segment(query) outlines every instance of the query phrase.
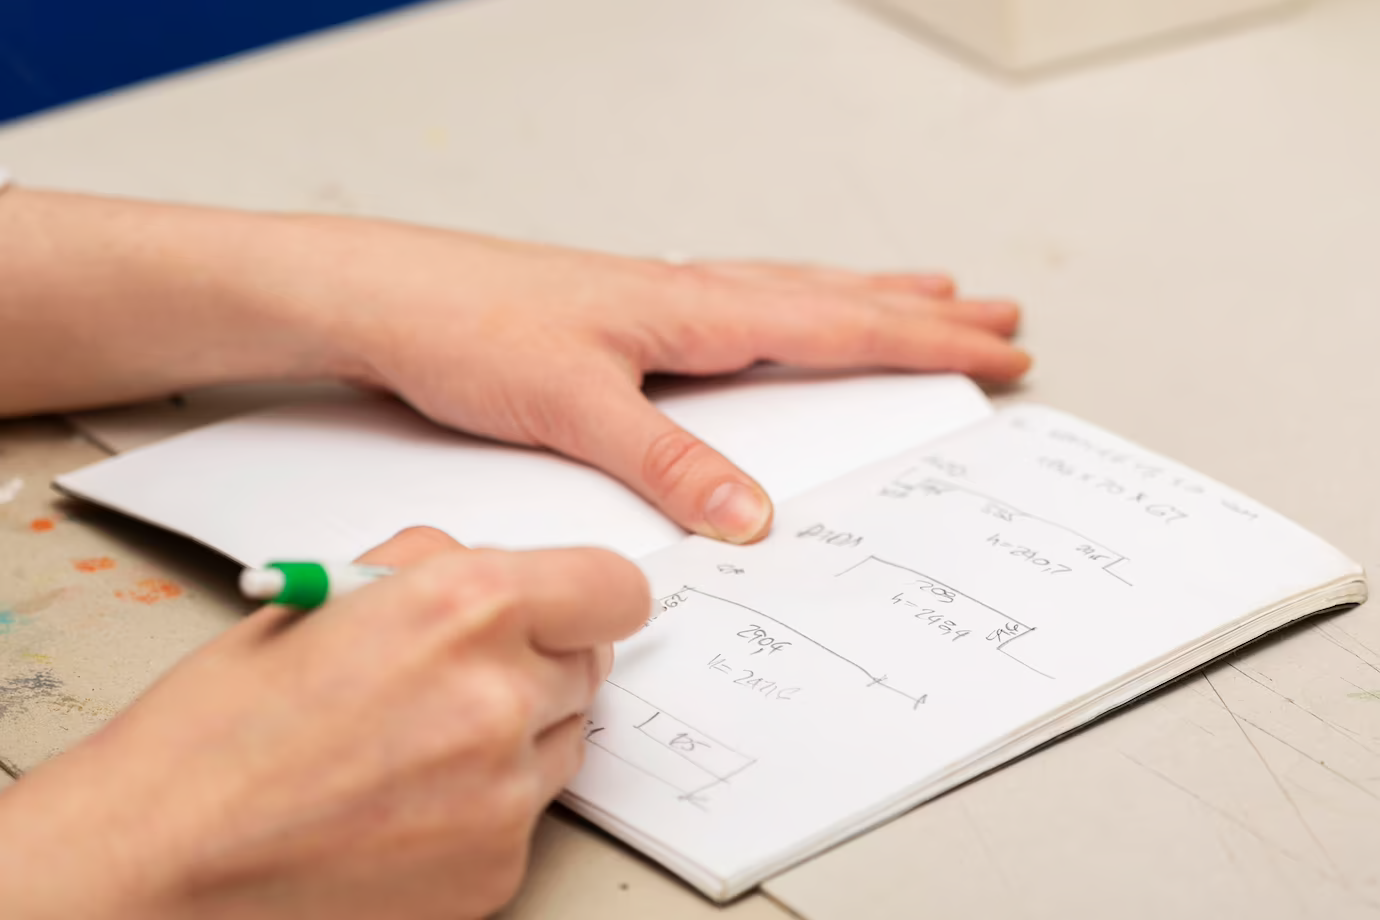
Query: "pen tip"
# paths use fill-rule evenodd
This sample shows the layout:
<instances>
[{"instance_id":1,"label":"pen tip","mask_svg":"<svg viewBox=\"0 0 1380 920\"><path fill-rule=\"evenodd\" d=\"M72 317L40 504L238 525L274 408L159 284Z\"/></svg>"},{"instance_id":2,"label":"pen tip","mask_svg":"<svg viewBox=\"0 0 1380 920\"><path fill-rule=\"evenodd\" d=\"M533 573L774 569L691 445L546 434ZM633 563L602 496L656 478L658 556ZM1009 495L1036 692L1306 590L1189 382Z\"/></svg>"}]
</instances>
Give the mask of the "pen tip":
<instances>
[{"instance_id":1,"label":"pen tip","mask_svg":"<svg viewBox=\"0 0 1380 920\"><path fill-rule=\"evenodd\" d=\"M239 585L242 594L248 599L268 601L276 598L284 589L286 585L285 573L275 568L261 569L247 568L240 574Z\"/></svg>"}]
</instances>

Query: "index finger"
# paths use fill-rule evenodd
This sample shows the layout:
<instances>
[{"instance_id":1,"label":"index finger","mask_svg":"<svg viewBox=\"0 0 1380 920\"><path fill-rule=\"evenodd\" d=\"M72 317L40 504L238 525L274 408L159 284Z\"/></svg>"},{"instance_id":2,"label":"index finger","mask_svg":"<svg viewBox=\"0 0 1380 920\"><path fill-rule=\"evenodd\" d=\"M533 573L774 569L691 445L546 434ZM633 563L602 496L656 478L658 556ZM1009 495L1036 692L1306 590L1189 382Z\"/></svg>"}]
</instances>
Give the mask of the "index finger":
<instances>
[{"instance_id":1,"label":"index finger","mask_svg":"<svg viewBox=\"0 0 1380 920\"><path fill-rule=\"evenodd\" d=\"M639 629L651 615L650 592L645 578L632 562L603 549L569 549L516 552L496 550L450 551L435 554L397 573L330 602L331 616L317 614L305 619L296 632L298 643L316 643L316 648L354 647L366 641L375 659L400 661L433 654L436 649L462 647L506 660L519 651L558 658L598 649Z\"/></svg>"},{"instance_id":2,"label":"index finger","mask_svg":"<svg viewBox=\"0 0 1380 920\"><path fill-rule=\"evenodd\" d=\"M356 560L360 564L402 567L413 565L438 554L466 548L443 531L428 527L411 527L400 532L384 543L368 551ZM302 610L292 607L269 604L256 611L248 620L241 633L249 640L258 640L275 635L290 624L302 618Z\"/></svg>"},{"instance_id":3,"label":"index finger","mask_svg":"<svg viewBox=\"0 0 1380 920\"><path fill-rule=\"evenodd\" d=\"M440 552L403 571L334 602L339 613L331 620L370 622L383 615L414 638L438 632L467 638L496 628L494 635L517 633L537 651L555 655L586 650L624 638L642 626L651 614L650 590L643 574L632 562L610 551L598 549L555 549L518 552L486 549L461 552Z\"/></svg>"},{"instance_id":4,"label":"index finger","mask_svg":"<svg viewBox=\"0 0 1380 920\"><path fill-rule=\"evenodd\" d=\"M947 301L927 310L892 309L872 299L825 287L785 289L755 285L687 266L661 278L650 299L669 303L671 332L656 337L644 360L642 370L699 374L739 370L759 360L823 369L882 367L923 371L953 371L998 381L1015 380L1029 370L1030 356L1005 338L1014 329L1017 313L1010 304L988 304L998 312L984 322L964 322L963 308Z\"/></svg>"},{"instance_id":5,"label":"index finger","mask_svg":"<svg viewBox=\"0 0 1380 920\"><path fill-rule=\"evenodd\" d=\"M363 554L357 561L362 564L400 567L414 564L437 554L466 548L462 544L441 530L429 527L418 526L405 529L389 540Z\"/></svg>"},{"instance_id":6,"label":"index finger","mask_svg":"<svg viewBox=\"0 0 1380 920\"><path fill-rule=\"evenodd\" d=\"M631 561L608 550L588 548L525 551L502 554L517 593L533 645L543 652L556 653L583 650L625 638L640 629L650 616L652 604L649 585L641 570Z\"/></svg>"}]
</instances>

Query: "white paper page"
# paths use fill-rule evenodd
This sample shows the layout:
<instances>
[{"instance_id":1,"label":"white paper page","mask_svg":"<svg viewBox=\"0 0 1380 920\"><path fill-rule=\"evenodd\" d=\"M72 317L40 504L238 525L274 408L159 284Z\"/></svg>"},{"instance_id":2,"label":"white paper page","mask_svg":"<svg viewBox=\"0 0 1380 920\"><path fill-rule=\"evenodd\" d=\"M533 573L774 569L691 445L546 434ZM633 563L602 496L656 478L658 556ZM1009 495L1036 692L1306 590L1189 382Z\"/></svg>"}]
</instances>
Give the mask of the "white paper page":
<instances>
[{"instance_id":1,"label":"white paper page","mask_svg":"<svg viewBox=\"0 0 1380 920\"><path fill-rule=\"evenodd\" d=\"M437 526L469 544L514 547L599 544L636 557L679 541L685 533L622 484L595 470L549 453L475 440L435 426L393 400L349 394L341 398L279 408L203 428L58 478L60 488L197 539L246 564L293 558L350 559L409 525ZM661 408L756 477L778 501L865 464L958 429L990 415L990 403L968 379L952 375L864 374L811 374L779 368L760 368L731 380L672 386L654 396Z\"/></svg>"},{"instance_id":2,"label":"white paper page","mask_svg":"<svg viewBox=\"0 0 1380 920\"><path fill-rule=\"evenodd\" d=\"M587 764L567 793L571 806L658 856L714 897L731 896L803 857L942 789L942 777L1080 700L1238 620L1339 579L1361 578L1359 567L1290 521L1187 469L1053 410L1025 407L1003 412L976 427L827 484L779 507L775 534L755 547L731 547L696 537L643 561L662 602L650 625L621 647L613 674L590 715Z\"/></svg>"}]
</instances>

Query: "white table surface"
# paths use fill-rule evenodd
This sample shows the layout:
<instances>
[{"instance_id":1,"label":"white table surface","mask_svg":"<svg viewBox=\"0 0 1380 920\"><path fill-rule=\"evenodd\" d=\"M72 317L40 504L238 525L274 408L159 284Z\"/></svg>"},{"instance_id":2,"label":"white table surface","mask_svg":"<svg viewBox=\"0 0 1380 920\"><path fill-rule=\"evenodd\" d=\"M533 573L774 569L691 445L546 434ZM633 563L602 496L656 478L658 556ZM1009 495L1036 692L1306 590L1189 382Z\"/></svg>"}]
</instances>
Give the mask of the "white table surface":
<instances>
[{"instance_id":1,"label":"white table surface","mask_svg":"<svg viewBox=\"0 0 1380 920\"><path fill-rule=\"evenodd\" d=\"M1041 362L1020 398L1049 402L1173 455L1289 514L1376 570L1380 556L1380 372L1380 2L1321 0L1297 15L1024 83L976 70L844 0L467 0L424 7L0 128L0 159L30 184L235 206L371 214L596 248L950 269L972 289L1018 296L1030 311L1025 339ZM735 910L743 916L868 917L1380 917L1380 617L1376 603L1301 627L778 878ZM708 905L582 829L557 824L550 845L515 915L632 916L630 902L580 900L601 872L644 872L665 916L698 916ZM58 712L46 723L60 741L73 733ZM33 739L8 737L0 722L0 755Z\"/></svg>"}]
</instances>

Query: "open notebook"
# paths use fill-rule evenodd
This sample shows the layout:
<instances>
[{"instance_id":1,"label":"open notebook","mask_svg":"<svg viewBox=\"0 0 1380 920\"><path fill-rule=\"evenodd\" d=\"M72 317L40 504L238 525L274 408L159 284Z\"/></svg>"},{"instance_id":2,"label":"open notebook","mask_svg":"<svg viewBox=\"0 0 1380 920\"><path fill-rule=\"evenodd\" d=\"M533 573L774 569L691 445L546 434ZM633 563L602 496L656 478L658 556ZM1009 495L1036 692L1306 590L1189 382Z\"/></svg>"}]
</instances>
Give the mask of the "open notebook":
<instances>
[{"instance_id":1,"label":"open notebook","mask_svg":"<svg viewBox=\"0 0 1380 920\"><path fill-rule=\"evenodd\" d=\"M182 531L249 562L288 551L354 553L401 523L463 521L465 507L444 507L466 476L492 476L510 518L490 521L484 500L476 506L490 537L456 528L473 541L513 545L582 541L656 551L641 558L659 599L645 628L621 647L614 672L589 715L587 765L563 796L567 805L669 867L714 899L730 899L778 871L1019 755L1294 619L1365 598L1362 569L1315 536L1238 493L1113 435L1054 410L1029 405L992 414L952 392L913 393L908 408L931 398L937 412L972 416L964 427L886 456L859 457L854 469L780 502L773 536L753 547L733 547L696 537L666 543L654 527L611 541L604 518L577 520L560 509L589 501L525 462L560 463L536 454L463 441L428 428L393 405L368 402L283 410L213 426L61 478L61 488ZM821 424L792 456L807 466L812 450L842 463L836 432ZM895 414L864 412L868 432L895 424ZM623 515L612 488L593 497ZM525 504L513 481L524 482L539 499Z\"/></svg>"}]
</instances>

